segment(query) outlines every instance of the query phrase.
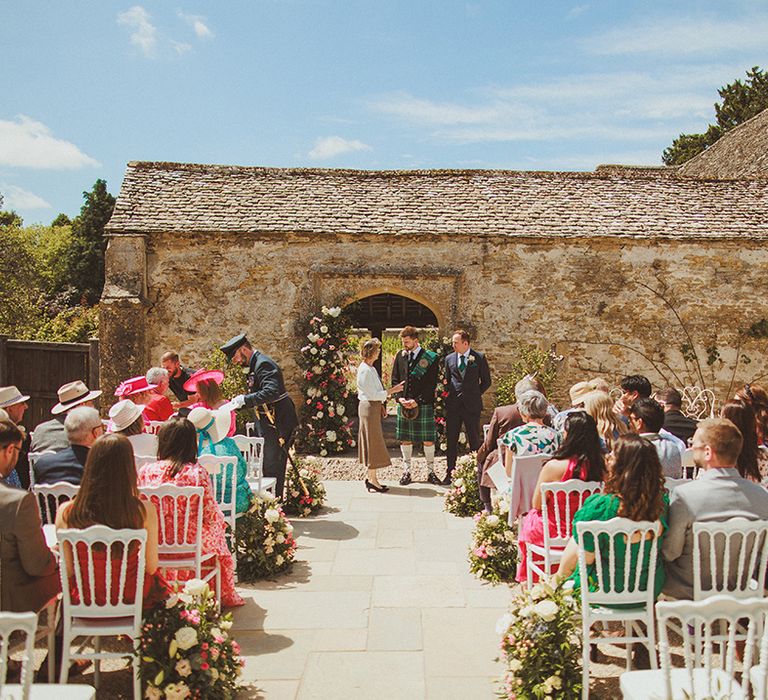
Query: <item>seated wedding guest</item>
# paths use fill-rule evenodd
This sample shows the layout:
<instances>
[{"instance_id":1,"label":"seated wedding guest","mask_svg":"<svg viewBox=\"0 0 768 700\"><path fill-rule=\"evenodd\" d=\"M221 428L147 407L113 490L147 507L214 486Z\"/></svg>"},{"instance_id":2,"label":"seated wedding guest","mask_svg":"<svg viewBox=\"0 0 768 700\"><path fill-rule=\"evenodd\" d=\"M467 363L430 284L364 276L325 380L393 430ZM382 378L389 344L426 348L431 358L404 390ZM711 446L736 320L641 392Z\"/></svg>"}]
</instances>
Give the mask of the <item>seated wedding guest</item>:
<instances>
[{"instance_id":1,"label":"seated wedding guest","mask_svg":"<svg viewBox=\"0 0 768 700\"><path fill-rule=\"evenodd\" d=\"M188 418L197 430L198 442L198 456L209 454L225 457L237 457L236 473L236 511L240 513L245 512L250 506L252 498L252 492L247 480L247 465L243 456L234 440L227 436L230 418L228 412L213 411L198 406L190 411ZM225 477L227 485L223 494L226 500L230 499L229 487L230 479Z\"/></svg>"},{"instance_id":2,"label":"seated wedding guest","mask_svg":"<svg viewBox=\"0 0 768 700\"><path fill-rule=\"evenodd\" d=\"M143 487L155 487L164 484L172 484L178 486L202 486L204 490L203 497L202 553L215 553L221 568L221 595L222 605L227 607L243 605L244 601L235 590L234 578L235 564L226 540L224 518L215 500L208 473L198 462L197 435L194 424L184 418L172 418L160 428L158 435L158 461L142 466L139 471L139 485ZM165 515L172 530L173 516L170 512Z\"/></svg>"},{"instance_id":3,"label":"seated wedding guest","mask_svg":"<svg viewBox=\"0 0 768 700\"><path fill-rule=\"evenodd\" d=\"M595 542L593 536L585 537L583 542L578 543L577 522L606 521L616 517L628 518L634 521L660 521L655 578L653 582L655 597L660 594L665 581L665 571L661 558L661 548L667 528L668 508L668 497L657 452L650 442L635 434L625 434L617 440L613 452L606 457L606 473L604 491L590 496L576 514L573 521L573 535L567 546L557 573L558 580L572 576L576 589L583 585L578 565L578 544L584 549L589 581L597 580L595 565ZM648 586L648 569L650 562L651 546L647 542L640 553L640 542L631 544L632 560L641 562L640 588ZM613 544L614 564L619 571L624 571L627 560L626 543L622 537L616 537ZM605 580L609 580L609 554L611 543L609 538L599 537L598 541ZM636 569L631 567L629 576L632 581L636 575Z\"/></svg>"},{"instance_id":4,"label":"seated wedding guest","mask_svg":"<svg viewBox=\"0 0 768 700\"><path fill-rule=\"evenodd\" d=\"M28 455L30 443L30 439L25 428L22 424L23 416L27 409L30 396L21 394L16 386L0 387L0 409L5 413L5 418L15 424L21 432L23 437L21 450L18 456L15 467L2 481L5 485L26 490L29 488L29 468Z\"/></svg>"},{"instance_id":5,"label":"seated wedding guest","mask_svg":"<svg viewBox=\"0 0 768 700\"><path fill-rule=\"evenodd\" d=\"M154 390L158 387L154 384L151 384L147 381L146 376L142 375L122 381L113 394L120 399L129 399L135 404L141 407L143 412L156 394ZM144 420L150 420L148 417Z\"/></svg>"},{"instance_id":6,"label":"seated wedding guest","mask_svg":"<svg viewBox=\"0 0 768 700\"><path fill-rule=\"evenodd\" d=\"M635 401L629 409L630 431L639 435L650 441L657 450L663 470L664 476L680 478L682 473L682 454L679 448L677 439L673 440L670 435L660 432L664 422L664 410L655 400L648 398L643 398Z\"/></svg>"},{"instance_id":7,"label":"seated wedding guest","mask_svg":"<svg viewBox=\"0 0 768 700\"><path fill-rule=\"evenodd\" d=\"M542 483L563 482L573 479L598 482L603 480L604 463L602 453L602 447L595 420L583 410L576 410L567 415L565 423L563 442L552 458L542 468L532 500L532 508L524 517L520 528L518 540L519 553L516 580L522 582L527 580L526 551L529 543L541 546L544 544L544 524L542 512L543 507L541 489ZM550 500L547 504L550 536L564 537L570 524L564 522L566 511L565 496L556 501ZM578 509L579 503L579 494L573 493L571 499L569 512L572 519ZM561 528L557 528L556 509L560 512ZM534 582L538 581L538 577L534 572L533 577Z\"/></svg>"},{"instance_id":8,"label":"seated wedding guest","mask_svg":"<svg viewBox=\"0 0 768 700\"><path fill-rule=\"evenodd\" d=\"M170 401L165 395L169 387L169 376L167 371L161 367L154 367L147 371L145 378L147 383L156 387L148 393L145 404L144 414L144 419L148 420L161 422L166 420L174 414L174 409Z\"/></svg>"},{"instance_id":9,"label":"seated wedding guest","mask_svg":"<svg viewBox=\"0 0 768 700\"><path fill-rule=\"evenodd\" d=\"M702 469L698 479L683 483L674 489L669 518L669 533L663 547L663 555L667 563L667 583L663 591L669 596L684 599L692 599L694 578L692 525L696 522L719 522L741 517L751 520L768 520L768 491L762 486L740 476L736 464L742 449L743 439L737 427L730 421L723 418L701 420L692 440L693 457L696 465ZM715 546L721 548L717 560L734 575L738 570L738 551L736 547L731 548L730 564L725 564L722 554L723 540L718 538ZM699 573L705 586L710 584L712 573L707 568Z\"/></svg>"},{"instance_id":10,"label":"seated wedding guest","mask_svg":"<svg viewBox=\"0 0 768 700\"><path fill-rule=\"evenodd\" d=\"M137 475L131 446L127 439L118 434L108 434L98 439L89 452L79 492L75 498L59 506L56 517L56 528L81 530L98 524L115 529L144 529L147 534L145 553L145 569L142 593L144 610L148 609L167 599L170 595L169 587L158 572L158 515L154 504L140 498L137 485ZM94 573L97 602L106 603L107 575L107 552L103 546L93 549L92 562L83 557L80 562L83 579L89 577L88 568ZM78 597L73 558L71 549L63 552L72 595ZM111 581L116 584L123 561L119 553L113 552ZM136 577L137 557L130 558L130 551L126 569L126 581L134 583ZM135 600L136 590L131 583L127 583L123 600L127 602Z\"/></svg>"},{"instance_id":11,"label":"seated wedding guest","mask_svg":"<svg viewBox=\"0 0 768 700\"><path fill-rule=\"evenodd\" d=\"M99 390L90 391L84 382L77 380L63 385L57 390L58 402L50 411L54 418L44 422L35 427L30 448L31 452L57 451L66 449L69 445L64 427L64 421L68 412L79 406L94 407L94 401L103 393Z\"/></svg>"},{"instance_id":12,"label":"seated wedding guest","mask_svg":"<svg viewBox=\"0 0 768 700\"><path fill-rule=\"evenodd\" d=\"M761 446L768 444L768 394L764 388L760 385L752 383L753 384L746 384L736 392L735 397L749 404L753 409L756 419L756 427L758 442Z\"/></svg>"},{"instance_id":13,"label":"seated wedding guest","mask_svg":"<svg viewBox=\"0 0 768 700\"><path fill-rule=\"evenodd\" d=\"M129 439L135 456L155 456L157 449L157 436L144 432L143 410L144 406L139 406L129 399L123 399L112 406L109 412L111 433L118 433Z\"/></svg>"},{"instance_id":14,"label":"seated wedding guest","mask_svg":"<svg viewBox=\"0 0 768 700\"><path fill-rule=\"evenodd\" d=\"M598 433L602 441L605 453L611 451L616 440L628 431L627 425L613 410L614 403L607 392L600 390L596 390L582 397L584 409L596 422Z\"/></svg>"},{"instance_id":15,"label":"seated wedding guest","mask_svg":"<svg viewBox=\"0 0 768 700\"><path fill-rule=\"evenodd\" d=\"M197 400L193 392L189 392L184 389L184 385L196 370L181 366L179 354L174 351L168 351L162 355L161 364L169 373L169 387L178 401L176 408L187 407Z\"/></svg>"},{"instance_id":16,"label":"seated wedding guest","mask_svg":"<svg viewBox=\"0 0 768 700\"><path fill-rule=\"evenodd\" d=\"M2 574L0 581L0 610L12 612L38 612L61 590L56 557L46 545L37 504L33 494L0 484L0 570ZM22 443L22 433L12 421L0 421L0 477L5 478L14 468Z\"/></svg>"},{"instance_id":17,"label":"seated wedding guest","mask_svg":"<svg viewBox=\"0 0 768 700\"><path fill-rule=\"evenodd\" d=\"M758 455L759 455L757 439L755 415L750 405L738 400L731 400L722 406L720 412L720 418L730 420L737 428L743 437L742 447L737 460L736 467L741 477L760 484L762 479L759 467Z\"/></svg>"},{"instance_id":18,"label":"seated wedding guest","mask_svg":"<svg viewBox=\"0 0 768 700\"><path fill-rule=\"evenodd\" d=\"M608 394L610 390L608 384L602 379L597 378L592 380L582 381L571 386L569 390L569 395L571 402L571 407L557 413L552 422L552 427L559 431L562 431L565 420L568 414L583 407L583 398L587 395L593 392L598 391Z\"/></svg>"},{"instance_id":19,"label":"seated wedding guest","mask_svg":"<svg viewBox=\"0 0 768 700\"><path fill-rule=\"evenodd\" d=\"M227 403L222 394L220 386L224 379L224 373L219 370L213 370L199 369L184 384L185 391L192 395L197 395L198 401L189 405L190 410L200 406L211 410L216 410ZM236 411L231 411L231 419L227 436L232 437L236 432Z\"/></svg>"},{"instance_id":20,"label":"seated wedding guest","mask_svg":"<svg viewBox=\"0 0 768 700\"><path fill-rule=\"evenodd\" d=\"M69 447L57 453L42 454L34 466L35 484L51 484L59 482L64 482L76 485L81 483L83 472L90 449L98 437L104 433L104 428L97 410L91 407L80 406L67 413L64 424L69 443Z\"/></svg>"},{"instance_id":21,"label":"seated wedding guest","mask_svg":"<svg viewBox=\"0 0 768 700\"><path fill-rule=\"evenodd\" d=\"M520 456L542 454L554 454L559 447L561 438L560 433L545 424L549 403L543 394L538 391L527 391L518 397L517 406L523 420L523 424L507 432L501 440L507 449L505 465L510 470L514 454Z\"/></svg>"},{"instance_id":22,"label":"seated wedding guest","mask_svg":"<svg viewBox=\"0 0 768 700\"><path fill-rule=\"evenodd\" d=\"M522 425L523 421L516 403L495 408L483 443L478 450L477 454L479 493L487 513L492 513L491 492L493 482L486 472L499 460L498 449L498 439L515 427Z\"/></svg>"},{"instance_id":23,"label":"seated wedding guest","mask_svg":"<svg viewBox=\"0 0 768 700\"><path fill-rule=\"evenodd\" d=\"M697 422L683 414L681 409L682 405L682 396L679 391L673 388L666 388L656 393L655 398L665 411L663 429L675 436L687 445L696 430Z\"/></svg>"},{"instance_id":24,"label":"seated wedding guest","mask_svg":"<svg viewBox=\"0 0 768 700\"><path fill-rule=\"evenodd\" d=\"M644 398L650 398L652 391L652 387L650 381L645 377L641 375L629 375L622 378L620 382L620 386L622 393L615 403L614 406L614 411L628 420L630 407L639 399Z\"/></svg>"}]
</instances>

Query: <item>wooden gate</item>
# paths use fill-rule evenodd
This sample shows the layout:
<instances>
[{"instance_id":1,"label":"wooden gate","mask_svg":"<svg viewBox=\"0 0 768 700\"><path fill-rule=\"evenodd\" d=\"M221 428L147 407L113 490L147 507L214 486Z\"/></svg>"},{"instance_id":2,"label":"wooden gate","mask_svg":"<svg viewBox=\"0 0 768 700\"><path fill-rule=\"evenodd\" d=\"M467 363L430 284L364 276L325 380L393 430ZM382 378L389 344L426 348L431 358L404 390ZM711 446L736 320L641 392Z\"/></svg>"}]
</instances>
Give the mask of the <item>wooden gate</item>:
<instances>
[{"instance_id":1,"label":"wooden gate","mask_svg":"<svg viewBox=\"0 0 768 700\"><path fill-rule=\"evenodd\" d=\"M30 430L40 423L51 418L50 410L57 402L57 389L63 384L77 380L83 380L91 390L98 389L99 379L99 355L98 340L94 339L87 343L57 343L15 340L0 335L0 386L16 385L24 395L30 395L29 406L22 423Z\"/></svg>"}]
</instances>

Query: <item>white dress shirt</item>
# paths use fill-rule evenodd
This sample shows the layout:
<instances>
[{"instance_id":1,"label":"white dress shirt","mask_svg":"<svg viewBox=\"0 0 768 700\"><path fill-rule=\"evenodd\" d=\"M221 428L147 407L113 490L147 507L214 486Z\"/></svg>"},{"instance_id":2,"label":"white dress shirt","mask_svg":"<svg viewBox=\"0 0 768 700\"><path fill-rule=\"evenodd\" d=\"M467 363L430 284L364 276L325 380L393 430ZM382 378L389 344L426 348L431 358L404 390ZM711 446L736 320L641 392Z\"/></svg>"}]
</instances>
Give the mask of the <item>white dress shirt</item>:
<instances>
[{"instance_id":1,"label":"white dress shirt","mask_svg":"<svg viewBox=\"0 0 768 700\"><path fill-rule=\"evenodd\" d=\"M375 368L365 362L361 362L357 370L357 389L359 401L378 402L386 401L388 395Z\"/></svg>"}]
</instances>

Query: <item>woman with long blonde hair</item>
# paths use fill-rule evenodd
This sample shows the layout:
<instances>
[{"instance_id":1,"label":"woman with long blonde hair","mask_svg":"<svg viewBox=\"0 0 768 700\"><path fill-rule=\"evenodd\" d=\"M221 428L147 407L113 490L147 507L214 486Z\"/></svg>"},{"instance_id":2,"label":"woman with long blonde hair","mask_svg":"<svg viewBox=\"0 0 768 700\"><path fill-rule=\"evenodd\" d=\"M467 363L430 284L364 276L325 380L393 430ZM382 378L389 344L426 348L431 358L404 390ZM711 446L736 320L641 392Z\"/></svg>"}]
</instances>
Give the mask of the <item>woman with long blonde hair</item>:
<instances>
[{"instance_id":1,"label":"woman with long blonde hair","mask_svg":"<svg viewBox=\"0 0 768 700\"><path fill-rule=\"evenodd\" d=\"M622 435L628 432L628 426L613 410L614 403L608 394L600 390L589 393L582 398L585 411L595 419L598 432L604 443L607 452L611 451L616 440Z\"/></svg>"}]
</instances>

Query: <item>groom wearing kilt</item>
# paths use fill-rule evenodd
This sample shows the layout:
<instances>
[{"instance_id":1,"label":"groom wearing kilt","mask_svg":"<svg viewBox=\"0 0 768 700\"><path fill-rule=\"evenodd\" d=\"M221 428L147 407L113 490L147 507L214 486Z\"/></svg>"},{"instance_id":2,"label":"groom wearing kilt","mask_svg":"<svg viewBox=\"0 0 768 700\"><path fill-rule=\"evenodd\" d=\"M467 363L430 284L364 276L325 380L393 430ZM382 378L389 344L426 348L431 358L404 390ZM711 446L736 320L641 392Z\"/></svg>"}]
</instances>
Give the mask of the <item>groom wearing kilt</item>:
<instances>
[{"instance_id":1,"label":"groom wearing kilt","mask_svg":"<svg viewBox=\"0 0 768 700\"><path fill-rule=\"evenodd\" d=\"M436 485L442 483L434 471L434 462L436 433L434 413L435 390L439 372L438 354L420 347L417 329L412 326L407 326L399 333L403 350L396 355L392 372L392 386L405 381L405 385L402 395L398 398L396 436L399 441L404 467L403 475L400 480L400 485L409 485L412 480L410 474L413 447L413 443L422 443L429 473L428 482Z\"/></svg>"}]
</instances>

